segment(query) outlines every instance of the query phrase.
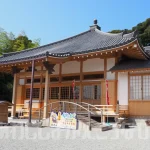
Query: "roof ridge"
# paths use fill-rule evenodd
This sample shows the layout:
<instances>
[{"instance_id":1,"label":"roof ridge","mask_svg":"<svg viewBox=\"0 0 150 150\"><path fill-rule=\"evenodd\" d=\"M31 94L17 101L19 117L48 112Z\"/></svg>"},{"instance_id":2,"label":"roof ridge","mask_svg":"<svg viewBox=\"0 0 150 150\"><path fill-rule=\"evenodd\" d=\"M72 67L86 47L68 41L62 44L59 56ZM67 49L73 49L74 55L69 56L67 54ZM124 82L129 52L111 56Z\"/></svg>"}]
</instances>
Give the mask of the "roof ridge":
<instances>
[{"instance_id":1,"label":"roof ridge","mask_svg":"<svg viewBox=\"0 0 150 150\"><path fill-rule=\"evenodd\" d=\"M96 29L95 30L95 31L100 33L103 34L113 36L120 36L121 35L122 37L123 33L124 32L116 33L112 33L106 32Z\"/></svg>"},{"instance_id":2,"label":"roof ridge","mask_svg":"<svg viewBox=\"0 0 150 150\"><path fill-rule=\"evenodd\" d=\"M126 31L124 29L123 33L123 37L126 38L128 38L137 37L138 33L137 30L133 31L129 33L125 33Z\"/></svg>"},{"instance_id":3,"label":"roof ridge","mask_svg":"<svg viewBox=\"0 0 150 150\"><path fill-rule=\"evenodd\" d=\"M41 48L52 45L66 41L77 37L86 33L91 32L91 30L87 30L87 31L81 33L74 36L69 37L62 40L58 40L58 41L47 44L33 48L30 48L15 52L3 53L3 56L2 57L12 56L13 54L17 54L22 53L27 51L31 51L36 49Z\"/></svg>"}]
</instances>

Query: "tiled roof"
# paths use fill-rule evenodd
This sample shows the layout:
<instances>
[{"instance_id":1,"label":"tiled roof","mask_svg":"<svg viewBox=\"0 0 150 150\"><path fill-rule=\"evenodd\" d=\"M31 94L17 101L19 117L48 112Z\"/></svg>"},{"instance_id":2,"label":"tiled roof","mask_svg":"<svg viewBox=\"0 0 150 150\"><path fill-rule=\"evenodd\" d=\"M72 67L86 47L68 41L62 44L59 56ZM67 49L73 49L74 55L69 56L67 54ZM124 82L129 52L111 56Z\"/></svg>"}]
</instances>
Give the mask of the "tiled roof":
<instances>
[{"instance_id":1,"label":"tiled roof","mask_svg":"<svg viewBox=\"0 0 150 150\"><path fill-rule=\"evenodd\" d=\"M0 105L3 104L5 105L12 106L13 104L7 101L0 101Z\"/></svg>"},{"instance_id":2,"label":"tiled roof","mask_svg":"<svg viewBox=\"0 0 150 150\"><path fill-rule=\"evenodd\" d=\"M133 32L129 34L119 33L120 34L105 33L97 29L92 29L75 36L56 42L42 46L36 48L25 50L24 51L11 53L5 54L1 57L0 58L0 63L6 63L14 61L27 60L33 58L39 57L43 57L47 55L57 57L67 57L71 55L85 53L96 51L100 51L102 50L114 48L131 42L132 41L136 39L136 35L135 32Z\"/></svg>"},{"instance_id":3,"label":"tiled roof","mask_svg":"<svg viewBox=\"0 0 150 150\"><path fill-rule=\"evenodd\" d=\"M119 71L120 70L121 71L126 70L139 69L150 68L150 60L142 60L128 59L129 60L124 60L120 61L120 62L110 69L110 71L113 71L111 72L115 71Z\"/></svg>"}]
</instances>

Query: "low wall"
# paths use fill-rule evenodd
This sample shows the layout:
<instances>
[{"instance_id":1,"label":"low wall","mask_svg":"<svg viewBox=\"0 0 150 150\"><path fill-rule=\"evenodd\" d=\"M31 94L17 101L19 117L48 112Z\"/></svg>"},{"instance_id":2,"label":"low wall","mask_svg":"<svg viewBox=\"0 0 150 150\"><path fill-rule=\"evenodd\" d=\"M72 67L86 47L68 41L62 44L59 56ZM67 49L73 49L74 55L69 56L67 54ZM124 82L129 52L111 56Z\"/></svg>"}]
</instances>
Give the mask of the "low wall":
<instances>
[{"instance_id":1,"label":"low wall","mask_svg":"<svg viewBox=\"0 0 150 150\"><path fill-rule=\"evenodd\" d=\"M129 112L130 116L150 116L150 101L129 101Z\"/></svg>"},{"instance_id":2,"label":"low wall","mask_svg":"<svg viewBox=\"0 0 150 150\"><path fill-rule=\"evenodd\" d=\"M0 122L4 122L7 123L8 121L8 106L6 105L1 104L0 107Z\"/></svg>"}]
</instances>

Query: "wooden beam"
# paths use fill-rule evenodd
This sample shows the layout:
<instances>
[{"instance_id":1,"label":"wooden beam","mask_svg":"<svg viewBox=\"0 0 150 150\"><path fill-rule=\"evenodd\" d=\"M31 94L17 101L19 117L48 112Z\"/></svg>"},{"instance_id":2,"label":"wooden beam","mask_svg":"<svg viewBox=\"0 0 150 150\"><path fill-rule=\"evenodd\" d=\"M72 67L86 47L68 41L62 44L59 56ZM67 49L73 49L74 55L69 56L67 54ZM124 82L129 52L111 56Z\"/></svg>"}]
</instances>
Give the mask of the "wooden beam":
<instances>
[{"instance_id":1,"label":"wooden beam","mask_svg":"<svg viewBox=\"0 0 150 150\"><path fill-rule=\"evenodd\" d=\"M42 76L40 75L45 75L46 71L47 70L44 70L40 71L35 71L34 73L35 77L37 75ZM21 72L17 74L21 75L19 76L31 76L32 72Z\"/></svg>"}]
</instances>

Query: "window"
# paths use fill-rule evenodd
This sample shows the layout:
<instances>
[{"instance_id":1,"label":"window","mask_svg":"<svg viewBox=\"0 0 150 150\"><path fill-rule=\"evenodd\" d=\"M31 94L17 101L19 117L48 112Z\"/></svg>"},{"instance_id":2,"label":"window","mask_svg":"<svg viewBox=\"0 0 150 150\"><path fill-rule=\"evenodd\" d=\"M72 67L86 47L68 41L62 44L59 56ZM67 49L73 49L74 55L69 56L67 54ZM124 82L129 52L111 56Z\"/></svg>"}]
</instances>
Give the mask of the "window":
<instances>
[{"instance_id":1,"label":"window","mask_svg":"<svg viewBox=\"0 0 150 150\"><path fill-rule=\"evenodd\" d=\"M62 81L71 81L76 80L76 81L80 80L80 76L78 75L74 76L66 76L62 77Z\"/></svg>"},{"instance_id":2,"label":"window","mask_svg":"<svg viewBox=\"0 0 150 150\"><path fill-rule=\"evenodd\" d=\"M59 87L51 87L51 95L50 99L59 99Z\"/></svg>"},{"instance_id":3,"label":"window","mask_svg":"<svg viewBox=\"0 0 150 150\"><path fill-rule=\"evenodd\" d=\"M79 99L80 86L79 88L79 86L75 86L74 91L73 93L73 89L74 88L70 87L70 99Z\"/></svg>"},{"instance_id":4,"label":"window","mask_svg":"<svg viewBox=\"0 0 150 150\"><path fill-rule=\"evenodd\" d=\"M69 99L69 89L70 91L69 87L61 87L61 99Z\"/></svg>"},{"instance_id":5,"label":"window","mask_svg":"<svg viewBox=\"0 0 150 150\"><path fill-rule=\"evenodd\" d=\"M43 88L42 91L42 98L44 101L45 93L45 88ZM49 100L50 98L50 87L49 89Z\"/></svg>"},{"instance_id":6,"label":"window","mask_svg":"<svg viewBox=\"0 0 150 150\"><path fill-rule=\"evenodd\" d=\"M142 99L142 94L141 87L142 89L141 84L141 76L131 76L130 79L130 99L134 99L138 100Z\"/></svg>"},{"instance_id":7,"label":"window","mask_svg":"<svg viewBox=\"0 0 150 150\"><path fill-rule=\"evenodd\" d=\"M50 80L50 82L58 82L59 81L59 77L51 77Z\"/></svg>"},{"instance_id":8,"label":"window","mask_svg":"<svg viewBox=\"0 0 150 150\"><path fill-rule=\"evenodd\" d=\"M143 76L143 99L146 100L150 100L150 75L147 75Z\"/></svg>"},{"instance_id":9,"label":"window","mask_svg":"<svg viewBox=\"0 0 150 150\"><path fill-rule=\"evenodd\" d=\"M38 88L33 88L33 98L39 98L40 89ZM29 88L27 89L26 90L26 98L30 98L30 88Z\"/></svg>"},{"instance_id":10,"label":"window","mask_svg":"<svg viewBox=\"0 0 150 150\"><path fill-rule=\"evenodd\" d=\"M68 86L66 87L61 87L61 99L73 99L71 100L75 99L79 99L79 95L80 87L79 86L75 86L74 92L73 94L73 90L72 86Z\"/></svg>"},{"instance_id":11,"label":"window","mask_svg":"<svg viewBox=\"0 0 150 150\"><path fill-rule=\"evenodd\" d=\"M130 99L133 100L150 100L150 75L143 75L139 76L130 76Z\"/></svg>"},{"instance_id":12,"label":"window","mask_svg":"<svg viewBox=\"0 0 150 150\"><path fill-rule=\"evenodd\" d=\"M83 78L85 80L91 80L96 79L100 79L104 78L104 74L87 74L89 75L84 75Z\"/></svg>"},{"instance_id":13,"label":"window","mask_svg":"<svg viewBox=\"0 0 150 150\"><path fill-rule=\"evenodd\" d=\"M94 99L99 100L101 96L101 92L100 85L95 85L94 88Z\"/></svg>"},{"instance_id":14,"label":"window","mask_svg":"<svg viewBox=\"0 0 150 150\"><path fill-rule=\"evenodd\" d=\"M40 78L35 78L34 81L34 83L40 83L41 79L40 81ZM26 82L28 84L32 83L31 82L31 79L27 79Z\"/></svg>"},{"instance_id":15,"label":"window","mask_svg":"<svg viewBox=\"0 0 150 150\"><path fill-rule=\"evenodd\" d=\"M26 89L26 98L30 98L30 89Z\"/></svg>"},{"instance_id":16,"label":"window","mask_svg":"<svg viewBox=\"0 0 150 150\"><path fill-rule=\"evenodd\" d=\"M88 100L88 99L91 100L99 100L101 96L101 86L99 85L85 85L87 86L83 86L83 99Z\"/></svg>"}]
</instances>

